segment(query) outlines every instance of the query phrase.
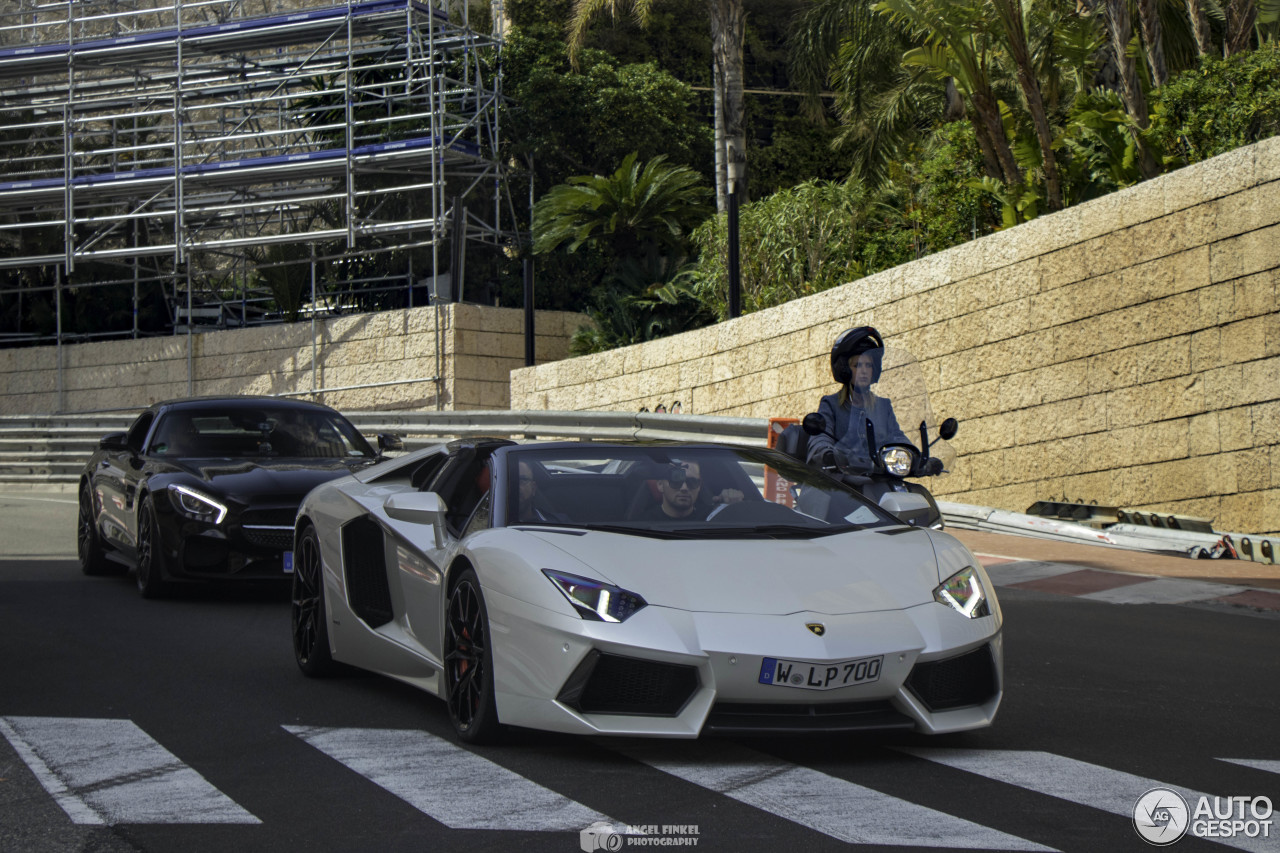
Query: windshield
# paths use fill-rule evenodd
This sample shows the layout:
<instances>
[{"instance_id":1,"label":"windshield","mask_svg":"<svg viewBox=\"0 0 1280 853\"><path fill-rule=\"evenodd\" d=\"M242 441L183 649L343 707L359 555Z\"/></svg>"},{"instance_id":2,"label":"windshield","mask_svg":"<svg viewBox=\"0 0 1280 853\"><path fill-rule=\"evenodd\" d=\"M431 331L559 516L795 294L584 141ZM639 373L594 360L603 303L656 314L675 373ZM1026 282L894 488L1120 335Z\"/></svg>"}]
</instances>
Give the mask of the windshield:
<instances>
[{"instance_id":1,"label":"windshield","mask_svg":"<svg viewBox=\"0 0 1280 853\"><path fill-rule=\"evenodd\" d=\"M939 424L931 406L923 369L911 353L905 349L889 346L883 350L883 367L878 380L869 387L873 394L890 401L898 425L910 444L920 448L921 440L920 426L922 422L926 425L929 441L934 442L929 449L929 455L941 459L947 472L953 470L956 457L955 450L938 436ZM887 436L877 436L877 446L887 443Z\"/></svg>"},{"instance_id":2,"label":"windshield","mask_svg":"<svg viewBox=\"0 0 1280 853\"><path fill-rule=\"evenodd\" d=\"M167 457L226 458L270 457L275 458L370 458L376 455L352 424L335 412L288 407L252 406L243 409L211 408L206 410L187 408L169 411L158 425L150 447L150 453Z\"/></svg>"},{"instance_id":3,"label":"windshield","mask_svg":"<svg viewBox=\"0 0 1280 853\"><path fill-rule=\"evenodd\" d=\"M618 446L587 444L580 447L513 448L505 455L509 490L506 516L508 525L554 525L664 536L791 537L807 538L869 527L895 525L899 522L841 483L782 454L761 449L696 446Z\"/></svg>"}]
</instances>

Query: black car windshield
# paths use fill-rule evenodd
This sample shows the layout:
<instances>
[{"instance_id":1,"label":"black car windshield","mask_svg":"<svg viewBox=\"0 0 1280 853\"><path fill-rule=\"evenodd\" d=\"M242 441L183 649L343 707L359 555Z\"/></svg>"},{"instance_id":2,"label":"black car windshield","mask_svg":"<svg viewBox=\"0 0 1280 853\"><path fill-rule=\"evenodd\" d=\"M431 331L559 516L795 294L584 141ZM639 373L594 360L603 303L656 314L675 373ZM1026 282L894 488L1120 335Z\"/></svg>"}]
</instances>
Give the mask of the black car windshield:
<instances>
[{"instance_id":1,"label":"black car windshield","mask_svg":"<svg viewBox=\"0 0 1280 853\"><path fill-rule=\"evenodd\" d=\"M810 538L862 528L901 524L847 486L780 453L761 449L697 446L584 444L580 447L512 448L506 455L508 484L507 525L554 525L670 537L726 537Z\"/></svg>"},{"instance_id":2,"label":"black car windshield","mask_svg":"<svg viewBox=\"0 0 1280 853\"><path fill-rule=\"evenodd\" d=\"M376 454L350 422L335 412L297 407L258 405L241 409L221 407L205 409L183 408L167 412L158 423L149 449L151 453L167 457L223 458L273 457L300 458L373 458Z\"/></svg>"}]
</instances>

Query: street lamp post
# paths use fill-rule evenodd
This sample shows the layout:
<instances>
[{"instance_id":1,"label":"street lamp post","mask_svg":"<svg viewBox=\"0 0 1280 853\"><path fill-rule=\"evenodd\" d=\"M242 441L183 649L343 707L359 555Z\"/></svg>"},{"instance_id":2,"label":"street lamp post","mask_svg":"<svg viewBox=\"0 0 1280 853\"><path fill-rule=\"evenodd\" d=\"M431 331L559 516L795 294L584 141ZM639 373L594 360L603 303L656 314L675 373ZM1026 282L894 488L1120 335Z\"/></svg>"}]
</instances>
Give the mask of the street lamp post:
<instances>
[{"instance_id":1,"label":"street lamp post","mask_svg":"<svg viewBox=\"0 0 1280 853\"><path fill-rule=\"evenodd\" d=\"M727 145L727 195L728 259L727 269L728 275L728 315L730 319L740 316L740 286L739 225L739 186L745 164L736 156L732 142Z\"/></svg>"}]
</instances>

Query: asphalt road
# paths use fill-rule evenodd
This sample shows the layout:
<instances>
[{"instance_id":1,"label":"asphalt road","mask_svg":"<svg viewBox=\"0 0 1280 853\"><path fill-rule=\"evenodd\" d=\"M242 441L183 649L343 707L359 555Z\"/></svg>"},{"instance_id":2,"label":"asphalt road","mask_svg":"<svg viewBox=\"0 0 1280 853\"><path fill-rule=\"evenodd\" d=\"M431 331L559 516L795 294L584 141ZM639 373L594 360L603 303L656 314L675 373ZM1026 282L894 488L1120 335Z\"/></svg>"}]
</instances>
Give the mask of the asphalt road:
<instances>
[{"instance_id":1,"label":"asphalt road","mask_svg":"<svg viewBox=\"0 0 1280 853\"><path fill-rule=\"evenodd\" d=\"M519 731L497 747L462 750L452 736L442 703L396 682L362 675L319 681L303 678L291 659L287 595L279 591L197 592L161 602L140 600L129 578L87 578L57 551L69 542L55 527L43 554L0 561L0 851L221 851L229 850L580 851L580 832L597 819L649 828L647 837L627 836L623 850L640 849L640 841L724 851L908 849L1147 850L1132 826L1133 805L1148 789L1168 784L1188 795L1263 796L1280 805L1280 619L1224 607L1115 604L1013 588L1000 591L1005 614L1006 698L993 729L936 739L910 735L674 742L575 738ZM0 522L2 549L36 552L22 537L67 508L50 503L17 528ZM1280 850L1280 815L1269 838L1230 840L1231 849ZM1225 845L1187 836L1172 847L1178 851L1226 850Z\"/></svg>"}]
</instances>

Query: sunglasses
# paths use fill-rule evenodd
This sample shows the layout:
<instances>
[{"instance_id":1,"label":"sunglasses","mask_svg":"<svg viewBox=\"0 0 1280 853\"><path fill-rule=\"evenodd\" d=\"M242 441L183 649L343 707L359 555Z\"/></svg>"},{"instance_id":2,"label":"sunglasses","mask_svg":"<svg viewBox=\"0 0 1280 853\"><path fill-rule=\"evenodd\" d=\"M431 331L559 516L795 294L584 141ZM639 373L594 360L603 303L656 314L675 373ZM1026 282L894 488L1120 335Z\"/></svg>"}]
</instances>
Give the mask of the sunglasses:
<instances>
[{"instance_id":1,"label":"sunglasses","mask_svg":"<svg viewBox=\"0 0 1280 853\"><path fill-rule=\"evenodd\" d=\"M669 477L666 481L672 488L678 490L683 486L687 486L690 491L696 490L700 488L701 481L699 477L693 476L687 476L677 479Z\"/></svg>"}]
</instances>

